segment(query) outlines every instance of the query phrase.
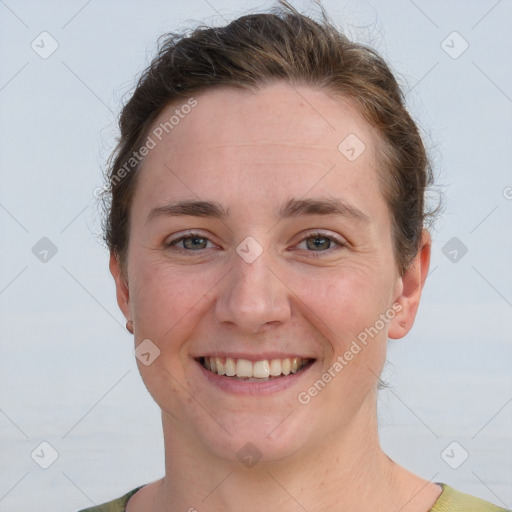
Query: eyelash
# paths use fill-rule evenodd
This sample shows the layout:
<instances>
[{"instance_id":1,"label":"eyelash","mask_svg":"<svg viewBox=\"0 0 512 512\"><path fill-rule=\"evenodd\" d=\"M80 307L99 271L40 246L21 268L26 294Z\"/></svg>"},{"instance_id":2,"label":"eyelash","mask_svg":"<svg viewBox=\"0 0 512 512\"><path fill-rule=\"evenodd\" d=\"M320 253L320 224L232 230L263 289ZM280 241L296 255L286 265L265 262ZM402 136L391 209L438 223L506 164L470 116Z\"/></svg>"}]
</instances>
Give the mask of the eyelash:
<instances>
[{"instance_id":1,"label":"eyelash","mask_svg":"<svg viewBox=\"0 0 512 512\"><path fill-rule=\"evenodd\" d=\"M338 238L334 236L321 231L315 231L304 236L299 243L302 243L309 239L322 238L333 242L339 246L335 248L330 247L330 248L324 251L306 251L313 257L321 257L322 254L331 253L347 247L347 243Z\"/></svg>"},{"instance_id":2,"label":"eyelash","mask_svg":"<svg viewBox=\"0 0 512 512\"><path fill-rule=\"evenodd\" d=\"M322 238L335 243L340 247L336 248L330 248L324 251L306 251L314 257L319 257L323 254L339 250L342 248L347 247L347 243L329 234L319 231L315 231L308 234L300 240L299 244L304 242L309 239ZM199 233L191 230L186 236L183 236L165 243L165 247L169 248L187 239L198 238L204 239L211 243L211 240L210 240ZM183 248L178 248L182 252L200 252L206 249L191 250Z\"/></svg>"},{"instance_id":3,"label":"eyelash","mask_svg":"<svg viewBox=\"0 0 512 512\"><path fill-rule=\"evenodd\" d=\"M203 236L199 233L192 230L190 230L186 236L183 236L173 240L164 243L164 246L167 248L171 247L176 244L180 242L188 239L197 238L205 239L211 242L210 240ZM200 252L200 250L196 251L188 250L184 248L179 248L180 251L189 252Z\"/></svg>"}]
</instances>

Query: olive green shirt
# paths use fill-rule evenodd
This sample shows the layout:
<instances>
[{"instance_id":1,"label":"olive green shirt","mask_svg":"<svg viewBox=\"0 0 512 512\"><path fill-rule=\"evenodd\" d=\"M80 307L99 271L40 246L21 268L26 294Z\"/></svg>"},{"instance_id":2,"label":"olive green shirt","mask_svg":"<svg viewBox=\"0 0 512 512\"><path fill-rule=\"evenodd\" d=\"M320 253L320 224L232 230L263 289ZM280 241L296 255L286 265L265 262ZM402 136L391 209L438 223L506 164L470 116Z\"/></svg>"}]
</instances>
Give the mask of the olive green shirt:
<instances>
[{"instance_id":1,"label":"olive green shirt","mask_svg":"<svg viewBox=\"0 0 512 512\"><path fill-rule=\"evenodd\" d=\"M503 508L499 507L481 499L459 492L443 483L437 483L442 487L443 491L429 512L511 512ZM139 490L144 486L141 486L131 491L120 498L110 502L97 506L85 509L78 512L125 512L126 506L130 498Z\"/></svg>"}]
</instances>

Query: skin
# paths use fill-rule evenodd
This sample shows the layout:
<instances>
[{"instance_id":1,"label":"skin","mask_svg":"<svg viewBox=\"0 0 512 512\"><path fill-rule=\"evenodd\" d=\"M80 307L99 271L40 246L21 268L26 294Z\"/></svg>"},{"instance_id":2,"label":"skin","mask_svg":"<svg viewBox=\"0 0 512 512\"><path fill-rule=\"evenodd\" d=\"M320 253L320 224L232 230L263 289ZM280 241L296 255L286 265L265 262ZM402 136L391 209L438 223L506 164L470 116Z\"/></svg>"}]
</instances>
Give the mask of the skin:
<instances>
[{"instance_id":1,"label":"skin","mask_svg":"<svg viewBox=\"0 0 512 512\"><path fill-rule=\"evenodd\" d=\"M116 284L118 303L126 319L134 322L136 345L149 338L161 353L148 367L137 361L145 384L162 411L166 461L165 477L146 486L129 501L127 512L196 510L205 511L281 511L374 510L429 511L442 489L400 467L381 450L378 438L376 405L378 377L385 362L387 339L404 337L413 325L430 259L430 237L425 231L417 258L402 277L394 260L390 214L378 182L379 136L349 102L310 87L277 83L252 93L222 88L195 95L197 106L149 153L140 172L130 214L130 240L124 268L113 253L109 265ZM224 354L268 354L272 352L315 358L314 364L285 389L272 393L235 394L210 383L194 358L217 351ZM300 404L296 397L324 375L364 329L375 325L380 316L394 306L401 309L307 405ZM291 199L339 199L364 214L365 220L346 214L305 214L279 219L275 210ZM223 219L186 215L149 215L153 209L181 200L218 202L229 214ZM356 134L367 148L352 162L337 147L349 134ZM262 254L249 264L235 250L249 235L261 246ZM262 458L250 469L240 462L236 454L249 442L256 446ZM188 235L187 230L197 231L195 241L168 243ZM172 116L175 105L163 111L155 126Z\"/></svg>"}]
</instances>

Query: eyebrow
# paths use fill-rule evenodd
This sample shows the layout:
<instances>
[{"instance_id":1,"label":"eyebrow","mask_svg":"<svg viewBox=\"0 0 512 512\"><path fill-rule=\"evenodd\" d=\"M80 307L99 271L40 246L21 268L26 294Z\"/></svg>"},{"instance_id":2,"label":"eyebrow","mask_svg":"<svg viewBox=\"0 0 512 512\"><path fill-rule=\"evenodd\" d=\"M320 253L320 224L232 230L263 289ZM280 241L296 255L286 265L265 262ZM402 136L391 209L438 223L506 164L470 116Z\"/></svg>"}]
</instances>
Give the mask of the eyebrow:
<instances>
[{"instance_id":1,"label":"eyebrow","mask_svg":"<svg viewBox=\"0 0 512 512\"><path fill-rule=\"evenodd\" d=\"M296 217L302 215L339 215L362 221L369 222L370 218L364 213L348 202L335 198L324 198L320 199L291 199L283 206L277 210L277 217L280 219L291 217Z\"/></svg>"},{"instance_id":2,"label":"eyebrow","mask_svg":"<svg viewBox=\"0 0 512 512\"><path fill-rule=\"evenodd\" d=\"M211 218L218 219L223 219L228 217L228 210L224 209L223 206L215 202L186 200L171 203L160 207L153 208L149 213L146 219L146 223L158 217L177 216L190 216Z\"/></svg>"},{"instance_id":3,"label":"eyebrow","mask_svg":"<svg viewBox=\"0 0 512 512\"><path fill-rule=\"evenodd\" d=\"M281 220L285 218L296 217L303 215L339 215L351 218L361 221L369 222L370 218L363 212L347 202L336 198L324 198L320 199L290 199L276 210L276 217ZM222 205L216 202L204 201L184 200L153 208L149 213L146 219L146 223L155 218L173 216L192 216L224 220L229 216L229 209L225 209Z\"/></svg>"}]
</instances>

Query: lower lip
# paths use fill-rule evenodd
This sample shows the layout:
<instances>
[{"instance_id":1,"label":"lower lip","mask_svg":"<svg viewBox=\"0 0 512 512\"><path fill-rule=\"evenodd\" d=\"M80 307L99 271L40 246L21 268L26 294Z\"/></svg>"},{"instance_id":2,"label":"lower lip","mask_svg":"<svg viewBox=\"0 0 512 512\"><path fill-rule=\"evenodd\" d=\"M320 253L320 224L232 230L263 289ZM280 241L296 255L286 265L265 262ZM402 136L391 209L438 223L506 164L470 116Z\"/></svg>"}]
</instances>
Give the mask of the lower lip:
<instances>
[{"instance_id":1,"label":"lower lip","mask_svg":"<svg viewBox=\"0 0 512 512\"><path fill-rule=\"evenodd\" d=\"M208 380L212 384L227 392L238 394L259 395L268 395L283 391L297 383L305 375L309 372L315 361L309 363L296 373L260 382L250 382L216 374L208 370L199 361L194 360L202 373Z\"/></svg>"}]
</instances>

